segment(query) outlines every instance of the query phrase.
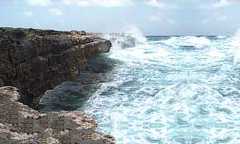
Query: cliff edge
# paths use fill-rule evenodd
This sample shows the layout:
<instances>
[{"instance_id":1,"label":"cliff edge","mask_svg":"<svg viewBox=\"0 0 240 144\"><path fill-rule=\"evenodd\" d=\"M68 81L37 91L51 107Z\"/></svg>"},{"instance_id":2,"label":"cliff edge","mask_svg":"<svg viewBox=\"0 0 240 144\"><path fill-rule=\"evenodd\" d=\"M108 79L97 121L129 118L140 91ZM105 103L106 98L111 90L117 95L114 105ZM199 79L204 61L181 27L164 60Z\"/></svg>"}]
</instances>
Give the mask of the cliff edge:
<instances>
[{"instance_id":1,"label":"cliff edge","mask_svg":"<svg viewBox=\"0 0 240 144\"><path fill-rule=\"evenodd\" d=\"M97 125L94 119L90 118L81 112L55 112L41 113L28 106L37 107L41 96L45 91L53 88L59 84L67 80L72 80L81 75L81 71L87 67L87 59L100 53L104 53L109 51L111 46L111 42L93 35L82 31L63 32L51 30L45 30L13 28L0 28L0 143L9 144L95 144L111 144L116 142L113 137L95 131Z\"/></svg>"},{"instance_id":2,"label":"cliff edge","mask_svg":"<svg viewBox=\"0 0 240 144\"><path fill-rule=\"evenodd\" d=\"M73 79L81 73L81 70L85 68L88 58L98 54L108 52L111 46L111 42L109 41L87 33L83 31L59 32L61 31L29 29L0 28L0 86L16 86L24 96L22 99L24 103L31 102L29 103L36 107L39 101L39 96L43 94L46 90L54 88L57 85L64 81Z\"/></svg>"}]
</instances>

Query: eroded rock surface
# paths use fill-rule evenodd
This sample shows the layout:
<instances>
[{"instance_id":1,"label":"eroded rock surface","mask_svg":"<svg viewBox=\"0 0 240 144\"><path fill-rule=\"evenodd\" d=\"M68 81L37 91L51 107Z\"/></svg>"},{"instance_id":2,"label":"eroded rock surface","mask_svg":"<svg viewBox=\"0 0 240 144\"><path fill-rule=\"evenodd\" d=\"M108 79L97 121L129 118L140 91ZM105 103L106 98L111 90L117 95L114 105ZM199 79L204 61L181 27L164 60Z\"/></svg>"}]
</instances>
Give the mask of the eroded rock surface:
<instances>
[{"instance_id":1,"label":"eroded rock surface","mask_svg":"<svg viewBox=\"0 0 240 144\"><path fill-rule=\"evenodd\" d=\"M51 89L65 81L75 79L86 68L87 59L100 53L108 52L111 46L111 42L93 35L82 32L73 31L69 32L62 32L50 30L23 29L5 28L0 28L0 144L110 144L114 143L114 138L108 135L95 131L97 125L94 119L89 117L82 112L65 112L67 111L55 112L41 113L22 103L24 100L31 101L30 106L37 106L41 95L47 90Z\"/></svg>"},{"instance_id":2,"label":"eroded rock surface","mask_svg":"<svg viewBox=\"0 0 240 144\"><path fill-rule=\"evenodd\" d=\"M111 42L93 35L75 31L67 32L62 32L50 30L22 29L4 28L0 28L0 86L7 85L14 86L20 89L26 99L32 100L35 106L39 101L39 96L43 94L46 90L51 89L65 80L70 80L76 78L76 76L80 74L82 69L84 69L88 58L97 54L107 52L110 50Z\"/></svg>"},{"instance_id":3,"label":"eroded rock surface","mask_svg":"<svg viewBox=\"0 0 240 144\"><path fill-rule=\"evenodd\" d=\"M40 113L19 102L20 95L16 87L1 87L0 90L0 143L7 144L57 144L110 144L114 143L114 139L110 136L97 132L95 130L97 126L95 120L87 116L81 112L58 112Z\"/></svg>"}]
</instances>

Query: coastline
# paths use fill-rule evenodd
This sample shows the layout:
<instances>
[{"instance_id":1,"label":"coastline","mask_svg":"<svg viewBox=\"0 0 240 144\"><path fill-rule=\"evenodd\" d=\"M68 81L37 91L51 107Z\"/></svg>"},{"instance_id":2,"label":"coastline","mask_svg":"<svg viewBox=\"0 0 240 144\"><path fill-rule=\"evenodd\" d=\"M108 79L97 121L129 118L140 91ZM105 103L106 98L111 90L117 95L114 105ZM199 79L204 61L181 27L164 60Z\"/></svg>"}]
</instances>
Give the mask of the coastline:
<instances>
[{"instance_id":1,"label":"coastline","mask_svg":"<svg viewBox=\"0 0 240 144\"><path fill-rule=\"evenodd\" d=\"M92 34L87 33L83 31L77 31L65 32L50 30L44 30L13 28L0 28L0 86L1 110L3 110L0 115L7 115L0 118L1 127L0 136L0 142L7 143L27 143L31 142L49 140L54 143L115 143L114 138L95 131L97 124L93 119L88 117L83 112L60 112L40 113L32 108L37 109L41 95L43 95L45 91L53 88L59 84L67 80L74 80L86 67L88 59L102 53L110 52L111 42ZM23 134L26 136L19 136ZM46 134L48 136L42 136Z\"/></svg>"}]
</instances>

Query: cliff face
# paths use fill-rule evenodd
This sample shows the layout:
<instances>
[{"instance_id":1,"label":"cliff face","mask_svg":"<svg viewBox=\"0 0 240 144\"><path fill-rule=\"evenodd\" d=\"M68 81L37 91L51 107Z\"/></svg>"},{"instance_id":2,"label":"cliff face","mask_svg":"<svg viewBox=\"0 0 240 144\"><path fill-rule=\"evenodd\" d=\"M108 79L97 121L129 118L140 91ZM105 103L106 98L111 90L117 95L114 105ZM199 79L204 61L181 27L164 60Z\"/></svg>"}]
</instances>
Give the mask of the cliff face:
<instances>
[{"instance_id":1,"label":"cliff face","mask_svg":"<svg viewBox=\"0 0 240 144\"><path fill-rule=\"evenodd\" d=\"M26 99L35 105L39 102L39 96L49 89L50 89L64 81L73 79L80 74L82 69L86 66L87 58L102 52L108 52L111 46L111 42L95 36L81 32L71 31L73 32L63 32L48 30L22 29L0 28L0 85L9 85L14 86L20 89L21 93L25 96L24 101Z\"/></svg>"},{"instance_id":2,"label":"cliff face","mask_svg":"<svg viewBox=\"0 0 240 144\"><path fill-rule=\"evenodd\" d=\"M95 131L97 125L95 121L81 112L60 112L40 113L19 102L18 101L20 96L16 88L12 87L1 87L0 90L0 143L3 144L113 144L114 140L111 136L100 133Z\"/></svg>"},{"instance_id":3,"label":"cliff face","mask_svg":"<svg viewBox=\"0 0 240 144\"><path fill-rule=\"evenodd\" d=\"M47 90L51 89L64 81L75 79L86 68L87 59L100 53L108 52L111 46L111 42L90 34L83 32L63 32L48 30L22 29L4 28L0 28L0 143L9 144L84 144L110 144L114 143L114 138L95 131L97 125L95 121L81 112L57 112L41 113L20 102L25 100L34 106L38 104L41 95Z\"/></svg>"}]
</instances>

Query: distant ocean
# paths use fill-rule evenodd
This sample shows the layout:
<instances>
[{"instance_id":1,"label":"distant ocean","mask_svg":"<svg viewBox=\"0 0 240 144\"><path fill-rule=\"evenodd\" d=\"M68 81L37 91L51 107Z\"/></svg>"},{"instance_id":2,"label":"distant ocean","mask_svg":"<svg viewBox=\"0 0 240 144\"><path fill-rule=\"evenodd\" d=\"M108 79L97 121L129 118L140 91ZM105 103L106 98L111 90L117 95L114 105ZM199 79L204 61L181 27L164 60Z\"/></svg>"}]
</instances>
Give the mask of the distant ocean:
<instances>
[{"instance_id":1,"label":"distant ocean","mask_svg":"<svg viewBox=\"0 0 240 144\"><path fill-rule=\"evenodd\" d=\"M240 67L239 63L240 57L240 51L239 38L236 36L222 36L145 36L138 34L137 35L126 37L124 36L111 38L111 35L105 36L113 41L113 47L110 53L103 56L117 62L112 70L108 72L112 78L110 81L102 82L98 89L85 101L81 105L77 110L83 110L96 118L99 130L113 135L116 139L118 144L240 144ZM78 97L75 94L74 98Z\"/></svg>"}]
</instances>

